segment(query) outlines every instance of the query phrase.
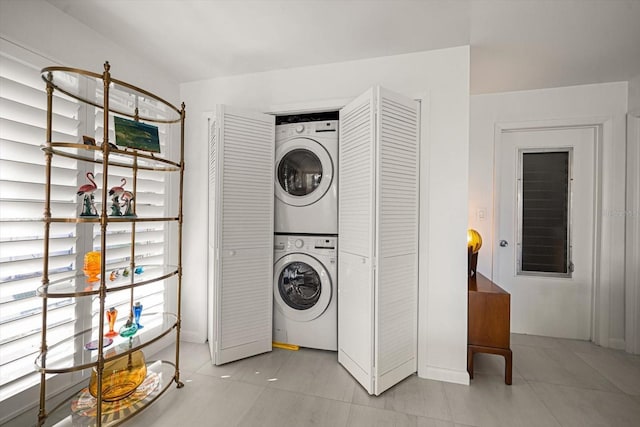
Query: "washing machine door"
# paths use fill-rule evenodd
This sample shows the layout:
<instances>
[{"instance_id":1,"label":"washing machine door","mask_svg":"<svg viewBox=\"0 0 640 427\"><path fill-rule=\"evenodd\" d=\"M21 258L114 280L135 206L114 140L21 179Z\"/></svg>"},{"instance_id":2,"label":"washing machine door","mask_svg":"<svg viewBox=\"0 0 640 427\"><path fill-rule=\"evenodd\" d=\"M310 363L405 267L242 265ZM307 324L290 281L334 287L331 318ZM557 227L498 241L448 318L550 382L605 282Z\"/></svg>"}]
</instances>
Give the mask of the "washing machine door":
<instances>
[{"instance_id":1,"label":"washing machine door","mask_svg":"<svg viewBox=\"0 0 640 427\"><path fill-rule=\"evenodd\" d=\"M278 199L287 204L294 206L306 206L314 203L321 199L330 187L333 176L333 165L331 157L325 148L317 141L307 138L295 138L283 143L277 148L275 156L275 194Z\"/></svg>"},{"instance_id":2,"label":"washing machine door","mask_svg":"<svg viewBox=\"0 0 640 427\"><path fill-rule=\"evenodd\" d=\"M319 317L327 308L332 298L332 286L331 279L322 263L310 255L299 253L285 255L277 261L274 267L274 299L279 309L289 318L296 321L309 321Z\"/></svg>"}]
</instances>

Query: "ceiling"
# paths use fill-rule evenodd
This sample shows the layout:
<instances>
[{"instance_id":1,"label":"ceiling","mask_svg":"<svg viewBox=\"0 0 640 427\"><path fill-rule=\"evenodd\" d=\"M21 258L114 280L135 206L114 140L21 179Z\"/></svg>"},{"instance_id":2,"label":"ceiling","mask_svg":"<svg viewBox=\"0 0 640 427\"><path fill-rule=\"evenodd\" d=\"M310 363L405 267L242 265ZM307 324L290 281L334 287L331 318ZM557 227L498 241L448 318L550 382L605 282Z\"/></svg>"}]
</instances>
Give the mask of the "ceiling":
<instances>
[{"instance_id":1,"label":"ceiling","mask_svg":"<svg viewBox=\"0 0 640 427\"><path fill-rule=\"evenodd\" d=\"M198 0L48 0L51 4L127 49L159 66L180 83L217 77L391 55L465 45L471 45L471 92L475 94L627 80L640 73L640 0L341 0Z\"/></svg>"}]
</instances>

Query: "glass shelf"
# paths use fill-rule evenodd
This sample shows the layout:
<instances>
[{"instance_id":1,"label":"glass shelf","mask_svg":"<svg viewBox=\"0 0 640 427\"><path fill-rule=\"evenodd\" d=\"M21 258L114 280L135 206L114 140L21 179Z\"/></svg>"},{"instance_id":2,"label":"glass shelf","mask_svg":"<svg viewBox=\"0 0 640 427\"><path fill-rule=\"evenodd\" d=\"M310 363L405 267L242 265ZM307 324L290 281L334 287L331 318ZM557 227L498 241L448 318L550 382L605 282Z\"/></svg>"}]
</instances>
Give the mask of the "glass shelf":
<instances>
[{"instance_id":1,"label":"glass shelf","mask_svg":"<svg viewBox=\"0 0 640 427\"><path fill-rule=\"evenodd\" d=\"M109 89L110 93L109 106L109 111L132 118L136 118L136 105L141 111L137 117L143 121L158 123L180 123L182 114L181 110L165 100L145 90L111 77ZM73 68L53 66L41 69L41 76L44 81L51 85L57 90L73 98L100 108L104 108L104 101L99 90L84 91L86 87L99 89L104 87L102 74ZM158 103L165 107L164 113L169 115L170 119L159 119L151 115L144 114L144 110L140 104L140 100L144 102Z\"/></svg>"},{"instance_id":2,"label":"glass shelf","mask_svg":"<svg viewBox=\"0 0 640 427\"><path fill-rule=\"evenodd\" d=\"M179 217L165 217L161 218L153 217L125 217L109 216L107 220L108 223L117 223L115 222L124 223L149 222L161 222L178 221ZM96 217L88 217L66 218L44 218L44 222L59 223L100 223L100 216ZM43 219L38 219L38 221L43 221Z\"/></svg>"},{"instance_id":3,"label":"glass shelf","mask_svg":"<svg viewBox=\"0 0 640 427\"><path fill-rule=\"evenodd\" d=\"M98 350L88 350L84 349L85 344L97 339L98 335L98 328L96 327L78 333L49 347L48 351L39 355L35 361L36 368L39 372L52 373L66 373L94 367L97 362ZM154 313L142 314L140 322L144 327L131 338L126 338L119 336L113 337L113 343L103 348L105 362L144 347L160 339L172 331L177 323L177 316L172 313ZM118 331L127 321L128 316L123 314L121 319L116 323L114 330ZM108 331L107 325L105 325L104 332Z\"/></svg>"},{"instance_id":4,"label":"glass shelf","mask_svg":"<svg viewBox=\"0 0 640 427\"><path fill-rule=\"evenodd\" d=\"M126 168L136 168L140 170L159 171L179 171L181 167L179 163L148 153L144 153L133 149L129 150L116 149L109 147L109 166L116 166ZM51 142L50 147L46 146L40 147L44 152L78 160L100 164L105 163L102 157L95 158L92 152L102 153L102 147L68 142Z\"/></svg>"},{"instance_id":5,"label":"glass shelf","mask_svg":"<svg viewBox=\"0 0 640 427\"><path fill-rule=\"evenodd\" d=\"M55 298L64 298L85 296L92 295L98 295L100 291L101 282L99 281L92 283L87 282L87 277L81 272L76 272L76 274L65 278L53 281L46 285L40 286L37 290L37 295L42 297ZM135 267L143 267L144 271L141 275L131 272L127 278L121 275L113 281L109 280L109 276L105 278L106 292L113 292L136 287L151 283L171 277L178 273L178 267L169 265L138 265ZM110 275L111 269L107 268L104 275ZM121 266L118 270L122 270Z\"/></svg>"},{"instance_id":6,"label":"glass shelf","mask_svg":"<svg viewBox=\"0 0 640 427\"><path fill-rule=\"evenodd\" d=\"M122 423L130 418L153 402L169 388L174 381L176 369L173 363L166 361L152 361L147 363L147 378L133 395L119 401L111 403L103 403L102 426L114 426ZM69 397L49 413L44 426L65 427L70 426L92 427L98 425L95 416L95 402L87 397L88 393L85 388Z\"/></svg>"}]
</instances>

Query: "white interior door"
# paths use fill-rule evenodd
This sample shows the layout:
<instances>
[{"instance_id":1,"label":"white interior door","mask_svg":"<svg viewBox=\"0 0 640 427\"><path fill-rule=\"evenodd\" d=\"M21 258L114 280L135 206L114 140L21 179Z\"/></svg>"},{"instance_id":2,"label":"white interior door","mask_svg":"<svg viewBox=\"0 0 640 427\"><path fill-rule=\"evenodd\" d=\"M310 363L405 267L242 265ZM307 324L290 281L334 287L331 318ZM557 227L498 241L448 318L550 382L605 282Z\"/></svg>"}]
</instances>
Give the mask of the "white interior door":
<instances>
[{"instance_id":1,"label":"white interior door","mask_svg":"<svg viewBox=\"0 0 640 427\"><path fill-rule=\"evenodd\" d=\"M513 332L549 336L589 340L591 335L591 307L593 283L595 165L596 127L582 127L578 128L517 129L502 132L496 148L496 239L494 243L494 281L511 293L511 328Z\"/></svg>"},{"instance_id":2,"label":"white interior door","mask_svg":"<svg viewBox=\"0 0 640 427\"><path fill-rule=\"evenodd\" d=\"M210 310L209 341L213 363L218 365L272 350L273 212L273 174L275 122L273 116L240 110L226 106L218 106L210 133L209 158L209 279Z\"/></svg>"},{"instance_id":3,"label":"white interior door","mask_svg":"<svg viewBox=\"0 0 640 427\"><path fill-rule=\"evenodd\" d=\"M418 106L415 101L380 88L368 90L340 111L339 231L340 239L338 262L338 360L361 384L371 394L379 394L416 371L417 361L417 266L418 228Z\"/></svg>"}]
</instances>

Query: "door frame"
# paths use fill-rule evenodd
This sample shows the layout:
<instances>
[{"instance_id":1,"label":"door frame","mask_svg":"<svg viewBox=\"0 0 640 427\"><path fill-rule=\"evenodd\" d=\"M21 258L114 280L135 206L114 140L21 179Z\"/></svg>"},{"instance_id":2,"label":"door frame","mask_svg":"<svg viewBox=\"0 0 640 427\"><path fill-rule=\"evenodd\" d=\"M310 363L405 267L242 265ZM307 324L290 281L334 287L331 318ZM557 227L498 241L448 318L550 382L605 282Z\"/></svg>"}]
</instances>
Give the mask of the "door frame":
<instances>
[{"instance_id":1,"label":"door frame","mask_svg":"<svg viewBox=\"0 0 640 427\"><path fill-rule=\"evenodd\" d=\"M502 142L503 132L558 130L576 128L593 128L595 132L595 170L593 244L591 303L591 341L609 348L610 290L610 283L600 280L601 272L609 269L610 265L602 265L606 262L600 254L608 251L612 245L611 239L602 240L602 213L603 209L602 188L603 179L602 172L603 147L612 144L613 119L609 117L597 117L595 118L557 119L517 122L496 122L494 126L494 137L493 204L493 220L490 240L491 244L491 276L493 280L497 262L497 253L496 249L500 219L499 210L500 155L499 148Z\"/></svg>"}]
</instances>

